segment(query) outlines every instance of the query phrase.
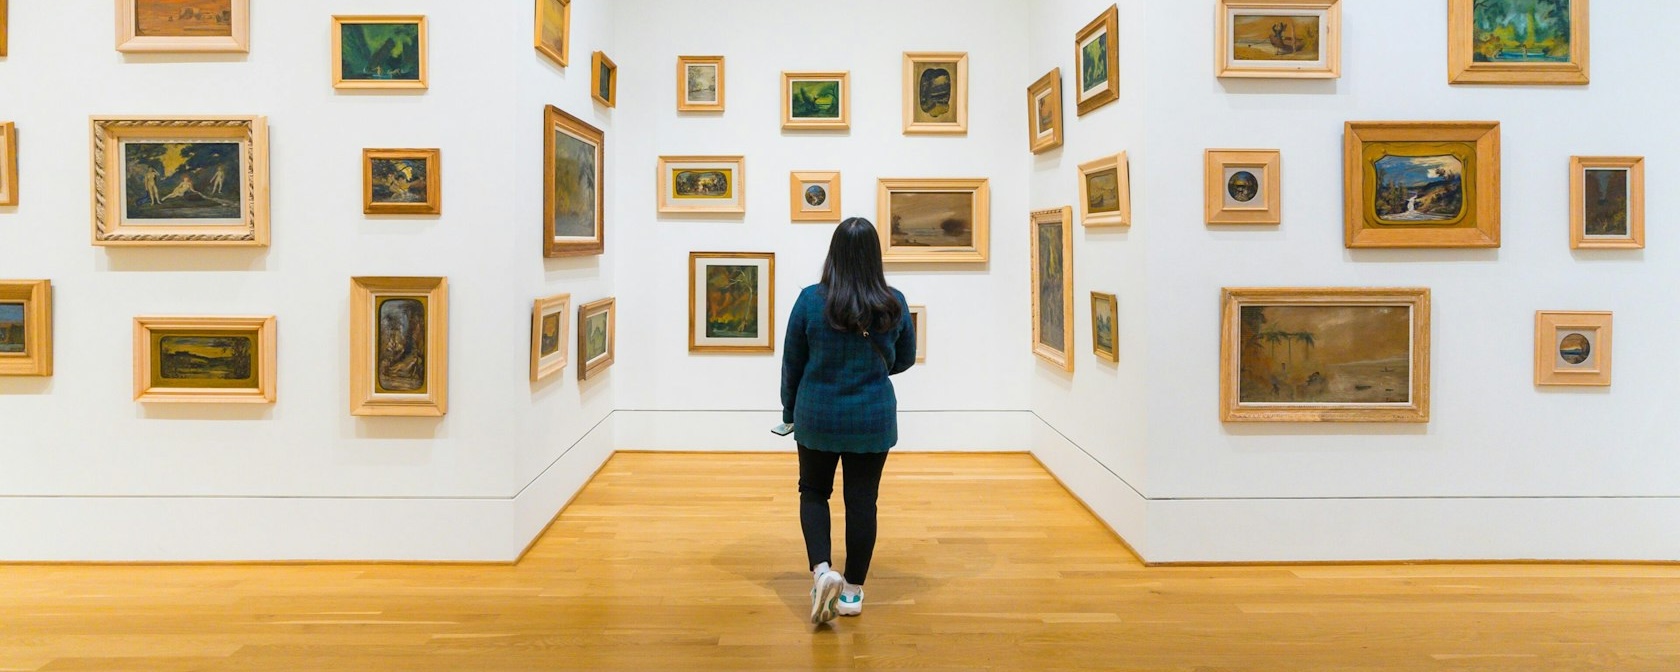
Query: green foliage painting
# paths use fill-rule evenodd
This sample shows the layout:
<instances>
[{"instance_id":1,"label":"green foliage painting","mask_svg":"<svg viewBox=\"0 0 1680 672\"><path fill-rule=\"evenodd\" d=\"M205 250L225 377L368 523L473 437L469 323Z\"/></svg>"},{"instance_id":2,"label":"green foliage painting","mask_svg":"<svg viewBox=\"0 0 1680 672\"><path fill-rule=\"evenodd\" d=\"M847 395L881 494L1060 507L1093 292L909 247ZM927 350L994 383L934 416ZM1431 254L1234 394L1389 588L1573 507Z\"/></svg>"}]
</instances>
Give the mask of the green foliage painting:
<instances>
[{"instance_id":1,"label":"green foliage painting","mask_svg":"<svg viewBox=\"0 0 1680 672\"><path fill-rule=\"evenodd\" d=\"M1082 91L1091 91L1098 88L1106 83L1108 79L1108 47L1109 35L1105 32L1101 32L1083 46L1081 50Z\"/></svg>"},{"instance_id":2,"label":"green foliage painting","mask_svg":"<svg viewBox=\"0 0 1680 672\"><path fill-rule=\"evenodd\" d=\"M1571 0L1474 0L1473 12L1474 62L1564 63L1571 61Z\"/></svg>"},{"instance_id":3,"label":"green foliage painting","mask_svg":"<svg viewBox=\"0 0 1680 672\"><path fill-rule=\"evenodd\" d=\"M791 116L795 119L838 119L841 115L841 83L837 80L796 80L789 83L789 91Z\"/></svg>"},{"instance_id":4,"label":"green foliage painting","mask_svg":"<svg viewBox=\"0 0 1680 672\"><path fill-rule=\"evenodd\" d=\"M375 80L420 81L420 26L416 23L343 23L341 27L341 43L342 79L364 81Z\"/></svg>"},{"instance_id":5,"label":"green foliage painting","mask_svg":"<svg viewBox=\"0 0 1680 672\"><path fill-rule=\"evenodd\" d=\"M753 265L720 265L706 266L706 337L711 338L759 338L758 282L760 267Z\"/></svg>"}]
</instances>

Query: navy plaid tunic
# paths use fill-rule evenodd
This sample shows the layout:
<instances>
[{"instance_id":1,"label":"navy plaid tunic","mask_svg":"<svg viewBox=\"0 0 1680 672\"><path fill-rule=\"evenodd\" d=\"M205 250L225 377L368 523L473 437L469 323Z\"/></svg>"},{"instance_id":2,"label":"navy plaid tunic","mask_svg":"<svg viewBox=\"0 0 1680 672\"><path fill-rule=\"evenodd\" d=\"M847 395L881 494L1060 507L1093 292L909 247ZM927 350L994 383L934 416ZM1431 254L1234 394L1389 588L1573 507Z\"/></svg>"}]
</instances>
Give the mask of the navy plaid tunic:
<instances>
[{"instance_id":1,"label":"navy plaid tunic","mask_svg":"<svg viewBox=\"0 0 1680 672\"><path fill-rule=\"evenodd\" d=\"M797 443L808 448L831 452L876 453L887 451L897 443L896 398L889 376L908 370L915 362L916 335L905 297L897 289L892 290L902 309L899 325L889 333L872 333L868 336L832 329L824 315L827 289L821 284L805 287L792 309L784 343L782 379L783 422L794 423Z\"/></svg>"}]
</instances>

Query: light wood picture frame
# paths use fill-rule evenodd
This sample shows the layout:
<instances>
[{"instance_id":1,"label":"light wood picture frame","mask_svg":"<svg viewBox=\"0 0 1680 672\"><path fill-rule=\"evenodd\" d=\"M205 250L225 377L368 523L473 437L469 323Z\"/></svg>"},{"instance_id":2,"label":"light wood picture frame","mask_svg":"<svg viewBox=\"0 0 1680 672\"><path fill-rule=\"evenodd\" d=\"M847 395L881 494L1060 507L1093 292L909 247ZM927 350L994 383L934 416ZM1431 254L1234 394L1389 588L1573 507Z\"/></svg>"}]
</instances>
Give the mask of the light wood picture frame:
<instances>
[{"instance_id":1,"label":"light wood picture frame","mask_svg":"<svg viewBox=\"0 0 1680 672\"><path fill-rule=\"evenodd\" d=\"M1425 288L1225 288L1222 295L1220 387L1221 420L1225 422L1355 422L1422 423L1429 421L1430 385L1430 291Z\"/></svg>"},{"instance_id":2,"label":"light wood picture frame","mask_svg":"<svg viewBox=\"0 0 1680 672\"><path fill-rule=\"evenodd\" d=\"M1118 301L1116 295L1109 293L1091 292L1093 353L1097 358L1114 363L1119 363L1118 344Z\"/></svg>"},{"instance_id":3,"label":"light wood picture frame","mask_svg":"<svg viewBox=\"0 0 1680 672\"><path fill-rule=\"evenodd\" d=\"M1500 204L1501 200L1500 129L1499 122L1347 122L1344 131L1344 241L1347 248L1495 248L1500 246Z\"/></svg>"},{"instance_id":4,"label":"light wood picture frame","mask_svg":"<svg viewBox=\"0 0 1680 672\"><path fill-rule=\"evenodd\" d=\"M616 107L618 85L617 68L616 63L600 51L594 51L592 57L591 82L591 97L597 102L609 108Z\"/></svg>"},{"instance_id":5,"label":"light wood picture frame","mask_svg":"<svg viewBox=\"0 0 1680 672\"><path fill-rule=\"evenodd\" d=\"M842 206L841 173L837 171L795 171L790 173L790 219L796 222L838 222L842 220Z\"/></svg>"},{"instance_id":6,"label":"light wood picture frame","mask_svg":"<svg viewBox=\"0 0 1680 672\"><path fill-rule=\"evenodd\" d=\"M0 58L8 56L8 41L9 25L10 21L7 0L0 0Z\"/></svg>"},{"instance_id":7,"label":"light wood picture frame","mask_svg":"<svg viewBox=\"0 0 1680 672\"><path fill-rule=\"evenodd\" d=\"M101 246L267 246L269 242L269 202L268 128L265 116L208 117L194 116L154 117L91 117L93 190L92 243Z\"/></svg>"},{"instance_id":8,"label":"light wood picture frame","mask_svg":"<svg viewBox=\"0 0 1680 672\"><path fill-rule=\"evenodd\" d=\"M1540 21L1528 12L1481 16L1474 0L1449 0L1448 36L1449 40L1448 65L1449 83L1461 84L1585 85L1589 83L1590 26L1588 0L1544 0L1553 15L1551 21Z\"/></svg>"},{"instance_id":9,"label":"light wood picture frame","mask_svg":"<svg viewBox=\"0 0 1680 672\"><path fill-rule=\"evenodd\" d=\"M350 409L353 416L441 417L447 413L448 355L448 283L445 277L370 277L351 278L350 325Z\"/></svg>"},{"instance_id":10,"label":"light wood picture frame","mask_svg":"<svg viewBox=\"0 0 1680 672\"><path fill-rule=\"evenodd\" d=\"M877 191L878 229L885 263L986 263L989 258L990 204L989 180L985 178L879 178Z\"/></svg>"},{"instance_id":11,"label":"light wood picture frame","mask_svg":"<svg viewBox=\"0 0 1680 672\"><path fill-rule=\"evenodd\" d=\"M724 155L692 156L659 156L657 164L658 212L662 214L731 214L744 215L746 211L745 189L746 183L744 156L738 155Z\"/></svg>"},{"instance_id":12,"label":"light wood picture frame","mask_svg":"<svg viewBox=\"0 0 1680 672\"><path fill-rule=\"evenodd\" d=\"M441 215L441 150L437 148L421 149L396 149L364 148L362 157L364 214L429 215Z\"/></svg>"},{"instance_id":13,"label":"light wood picture frame","mask_svg":"<svg viewBox=\"0 0 1680 672\"><path fill-rule=\"evenodd\" d=\"M429 42L427 17L423 15L334 15L332 19L331 42L332 87L339 90L426 90L429 86ZM391 50L392 43L401 45L400 49ZM375 58L376 48L381 55Z\"/></svg>"},{"instance_id":14,"label":"light wood picture frame","mask_svg":"<svg viewBox=\"0 0 1680 672\"><path fill-rule=\"evenodd\" d=\"M52 289L50 280L0 280L0 376L47 377L53 374L53 322Z\"/></svg>"},{"instance_id":15,"label":"light wood picture frame","mask_svg":"<svg viewBox=\"0 0 1680 672\"><path fill-rule=\"evenodd\" d=\"M721 55L679 55L677 61L677 110L683 112L723 113L726 106L726 80L725 57Z\"/></svg>"},{"instance_id":16,"label":"light wood picture frame","mask_svg":"<svg viewBox=\"0 0 1680 672\"><path fill-rule=\"evenodd\" d=\"M572 306L570 294L564 293L536 299L533 304L531 323L530 362L530 382L538 382L561 371L567 366L570 354L569 343Z\"/></svg>"},{"instance_id":17,"label":"light wood picture frame","mask_svg":"<svg viewBox=\"0 0 1680 672\"><path fill-rule=\"evenodd\" d=\"M1038 357L1069 372L1074 370L1074 333L1073 216L1071 206L1034 211L1031 215L1031 252L1033 260L1032 284L1033 351Z\"/></svg>"},{"instance_id":18,"label":"light wood picture frame","mask_svg":"<svg viewBox=\"0 0 1680 672\"><path fill-rule=\"evenodd\" d=\"M1119 87L1118 34L1118 5L1111 5L1077 33L1075 40L1075 87L1078 116L1083 116L1117 100Z\"/></svg>"},{"instance_id":19,"label":"light wood picture frame","mask_svg":"<svg viewBox=\"0 0 1680 672\"><path fill-rule=\"evenodd\" d=\"M852 91L849 71L783 71L781 83L782 130L840 131L850 129Z\"/></svg>"},{"instance_id":20,"label":"light wood picture frame","mask_svg":"<svg viewBox=\"0 0 1680 672\"><path fill-rule=\"evenodd\" d=\"M1281 154L1279 150L1207 149L1205 153L1205 219L1208 224L1276 225L1281 223Z\"/></svg>"},{"instance_id":21,"label":"light wood picture frame","mask_svg":"<svg viewBox=\"0 0 1680 672\"><path fill-rule=\"evenodd\" d=\"M194 52L248 53L250 48L250 0L215 0L193 3L163 0L116 0L116 50L127 53Z\"/></svg>"},{"instance_id":22,"label":"light wood picture frame","mask_svg":"<svg viewBox=\"0 0 1680 672\"><path fill-rule=\"evenodd\" d=\"M1606 311L1543 311L1536 311L1534 385L1539 386L1589 386L1606 387L1611 385L1613 313Z\"/></svg>"},{"instance_id":23,"label":"light wood picture frame","mask_svg":"<svg viewBox=\"0 0 1680 672\"><path fill-rule=\"evenodd\" d=\"M966 135L968 131L968 88L969 80L967 52L903 52L903 131L905 135L928 134Z\"/></svg>"},{"instance_id":24,"label":"light wood picture frame","mask_svg":"<svg viewBox=\"0 0 1680 672\"><path fill-rule=\"evenodd\" d=\"M1645 170L1643 157L1623 156L1572 156L1570 164L1570 241L1572 249L1641 249L1645 247Z\"/></svg>"},{"instance_id":25,"label":"light wood picture frame","mask_svg":"<svg viewBox=\"0 0 1680 672\"><path fill-rule=\"evenodd\" d=\"M145 403L273 404L276 400L276 318L272 316L209 317L201 316L142 316L134 318L134 400Z\"/></svg>"},{"instance_id":26,"label":"light wood picture frame","mask_svg":"<svg viewBox=\"0 0 1680 672\"><path fill-rule=\"evenodd\" d=\"M605 298L579 307L578 330L578 372L580 381L597 377L614 363L616 348L616 303L614 298Z\"/></svg>"},{"instance_id":27,"label":"light wood picture frame","mask_svg":"<svg viewBox=\"0 0 1680 672\"><path fill-rule=\"evenodd\" d=\"M1216 40L1216 76L1224 78L1339 78L1341 69L1341 0L1219 0Z\"/></svg>"},{"instance_id":28,"label":"light wood picture frame","mask_svg":"<svg viewBox=\"0 0 1680 672\"><path fill-rule=\"evenodd\" d=\"M604 197L606 186L604 131L552 105L547 105L544 114L543 194L544 198L543 253L545 258L600 255L604 253L607 228Z\"/></svg>"},{"instance_id":29,"label":"light wood picture frame","mask_svg":"<svg viewBox=\"0 0 1680 672\"><path fill-rule=\"evenodd\" d=\"M1132 216L1128 153L1123 151L1118 154L1102 157L1079 165L1079 188L1081 223L1085 227L1131 226Z\"/></svg>"},{"instance_id":30,"label":"light wood picture frame","mask_svg":"<svg viewBox=\"0 0 1680 672\"><path fill-rule=\"evenodd\" d=\"M1063 99L1059 67L1053 69L1030 85L1027 90L1029 149L1035 155L1063 146Z\"/></svg>"},{"instance_id":31,"label":"light wood picture frame","mask_svg":"<svg viewBox=\"0 0 1680 672\"><path fill-rule=\"evenodd\" d=\"M15 122L0 122L0 206L18 206L18 184L19 180L17 151L18 143Z\"/></svg>"},{"instance_id":32,"label":"light wood picture frame","mask_svg":"<svg viewBox=\"0 0 1680 672\"><path fill-rule=\"evenodd\" d=\"M773 353L775 349L775 253L719 252L691 252L689 256L689 351L717 353Z\"/></svg>"},{"instance_id":33,"label":"light wood picture frame","mask_svg":"<svg viewBox=\"0 0 1680 672\"><path fill-rule=\"evenodd\" d=\"M541 55L560 67L567 67L569 60L571 13L571 0L534 0L535 11L534 26L534 47Z\"/></svg>"},{"instance_id":34,"label":"light wood picture frame","mask_svg":"<svg viewBox=\"0 0 1680 672\"><path fill-rule=\"evenodd\" d=\"M913 327L915 331L916 353L915 362L919 364L926 362L928 355L927 351L929 339L928 326L928 314L927 307L923 305L910 305L909 308Z\"/></svg>"}]
</instances>

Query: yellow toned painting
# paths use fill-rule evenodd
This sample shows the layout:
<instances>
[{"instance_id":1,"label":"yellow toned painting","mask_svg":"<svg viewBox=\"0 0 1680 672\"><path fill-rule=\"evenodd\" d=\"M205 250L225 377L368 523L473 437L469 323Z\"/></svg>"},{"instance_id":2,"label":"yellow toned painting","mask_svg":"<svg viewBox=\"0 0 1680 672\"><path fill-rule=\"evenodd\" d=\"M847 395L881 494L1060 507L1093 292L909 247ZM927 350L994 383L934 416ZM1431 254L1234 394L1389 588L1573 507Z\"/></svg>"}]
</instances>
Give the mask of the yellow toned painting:
<instances>
[{"instance_id":1,"label":"yellow toned painting","mask_svg":"<svg viewBox=\"0 0 1680 672\"><path fill-rule=\"evenodd\" d=\"M568 56L568 34L569 0L536 0L537 4L536 48L556 63L563 66L567 64Z\"/></svg>"},{"instance_id":2,"label":"yellow toned painting","mask_svg":"<svg viewBox=\"0 0 1680 672\"><path fill-rule=\"evenodd\" d=\"M132 0L135 4L135 35L145 37L228 37L233 35L233 0Z\"/></svg>"},{"instance_id":3,"label":"yellow toned painting","mask_svg":"<svg viewBox=\"0 0 1680 672\"><path fill-rule=\"evenodd\" d=\"M1240 404L1409 404L1413 374L1412 308L1405 305L1251 305L1240 307Z\"/></svg>"},{"instance_id":4,"label":"yellow toned painting","mask_svg":"<svg viewBox=\"0 0 1680 672\"><path fill-rule=\"evenodd\" d=\"M1232 19L1232 53L1235 61L1317 61L1321 59L1320 42L1320 17L1311 15L1236 14Z\"/></svg>"},{"instance_id":5,"label":"yellow toned painting","mask_svg":"<svg viewBox=\"0 0 1680 672\"><path fill-rule=\"evenodd\" d=\"M158 330L151 332L151 388L156 389L178 388L255 389L259 387L259 335L257 331L241 332L216 331L210 332L174 332Z\"/></svg>"},{"instance_id":6,"label":"yellow toned painting","mask_svg":"<svg viewBox=\"0 0 1680 672\"><path fill-rule=\"evenodd\" d=\"M726 168L688 169L677 168L671 171L672 197L676 199L731 200L735 199L734 188L734 170Z\"/></svg>"}]
</instances>

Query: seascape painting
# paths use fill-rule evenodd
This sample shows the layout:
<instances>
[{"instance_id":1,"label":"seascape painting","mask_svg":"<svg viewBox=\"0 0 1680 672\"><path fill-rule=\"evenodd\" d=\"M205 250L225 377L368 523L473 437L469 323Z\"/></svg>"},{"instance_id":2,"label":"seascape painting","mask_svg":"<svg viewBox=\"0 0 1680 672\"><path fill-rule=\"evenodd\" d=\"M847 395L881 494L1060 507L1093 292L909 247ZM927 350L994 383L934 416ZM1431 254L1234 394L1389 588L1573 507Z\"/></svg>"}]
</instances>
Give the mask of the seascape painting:
<instances>
[{"instance_id":1,"label":"seascape painting","mask_svg":"<svg viewBox=\"0 0 1680 672\"><path fill-rule=\"evenodd\" d=\"M345 81L387 81L420 82L422 65L421 24L416 22L390 23L386 22L370 23L343 22L339 26L341 41L341 79Z\"/></svg>"},{"instance_id":2,"label":"seascape painting","mask_svg":"<svg viewBox=\"0 0 1680 672\"><path fill-rule=\"evenodd\" d=\"M583 346L585 363L592 362L607 355L609 343L609 311L604 310L588 315L584 319L584 341Z\"/></svg>"},{"instance_id":3,"label":"seascape painting","mask_svg":"<svg viewBox=\"0 0 1680 672\"><path fill-rule=\"evenodd\" d=\"M803 200L806 206L812 209L821 209L828 201L828 192L826 186L822 184L810 184L804 188Z\"/></svg>"},{"instance_id":4,"label":"seascape painting","mask_svg":"<svg viewBox=\"0 0 1680 672\"><path fill-rule=\"evenodd\" d=\"M730 200L735 199L733 174L734 170L726 168L686 169L671 169L671 178L672 198L679 199Z\"/></svg>"},{"instance_id":5,"label":"seascape painting","mask_svg":"<svg viewBox=\"0 0 1680 672\"><path fill-rule=\"evenodd\" d=\"M1371 165L1375 171L1376 187L1373 203L1378 221L1382 223L1398 223L1410 225L1449 222L1460 219L1466 212L1464 176L1466 167L1464 161L1452 154L1405 156L1389 154L1375 160Z\"/></svg>"},{"instance_id":6,"label":"seascape painting","mask_svg":"<svg viewBox=\"0 0 1680 672\"><path fill-rule=\"evenodd\" d=\"M1080 46L1080 80L1082 93L1090 93L1106 87L1109 76L1108 67L1109 59L1108 55L1110 36L1106 30L1100 30Z\"/></svg>"},{"instance_id":7,"label":"seascape painting","mask_svg":"<svg viewBox=\"0 0 1680 672\"><path fill-rule=\"evenodd\" d=\"M566 19L567 15L565 0L537 0L538 12L538 47L558 62L567 51L566 43L567 31Z\"/></svg>"},{"instance_id":8,"label":"seascape painting","mask_svg":"<svg viewBox=\"0 0 1680 672\"><path fill-rule=\"evenodd\" d=\"M557 312L542 316L539 349L539 356L546 357L559 353L560 348L560 337L562 313Z\"/></svg>"},{"instance_id":9,"label":"seascape painting","mask_svg":"<svg viewBox=\"0 0 1680 672\"><path fill-rule=\"evenodd\" d=\"M153 387L202 388L257 387L257 334L186 335L155 334L156 353Z\"/></svg>"},{"instance_id":10,"label":"seascape painting","mask_svg":"<svg viewBox=\"0 0 1680 672\"><path fill-rule=\"evenodd\" d=\"M224 141L182 142L124 141L121 146L123 164L126 174L124 194L124 217L128 220L185 220L219 224L242 219L242 198L241 143Z\"/></svg>"},{"instance_id":11,"label":"seascape painting","mask_svg":"<svg viewBox=\"0 0 1680 672\"><path fill-rule=\"evenodd\" d=\"M1255 203L1256 198L1261 194L1261 182L1255 171L1260 169L1226 167L1225 207L1236 207L1256 205L1263 206L1265 202Z\"/></svg>"},{"instance_id":12,"label":"seascape painting","mask_svg":"<svg viewBox=\"0 0 1680 672\"><path fill-rule=\"evenodd\" d=\"M374 346L376 354L376 393L423 394L428 393L427 380L427 299L423 297L380 297L377 301L377 331Z\"/></svg>"},{"instance_id":13,"label":"seascape painting","mask_svg":"<svg viewBox=\"0 0 1680 672\"><path fill-rule=\"evenodd\" d=\"M1086 175L1086 213L1094 214L1118 213L1120 209L1118 168L1106 168Z\"/></svg>"},{"instance_id":14,"label":"seascape painting","mask_svg":"<svg viewBox=\"0 0 1680 672\"><path fill-rule=\"evenodd\" d=\"M1320 42L1320 16L1309 15L1235 14L1231 19L1231 53L1233 60L1270 62L1281 61L1321 61Z\"/></svg>"},{"instance_id":15,"label":"seascape painting","mask_svg":"<svg viewBox=\"0 0 1680 672\"><path fill-rule=\"evenodd\" d=\"M1240 403L1343 404L1403 404L1411 402L1412 362L1412 309L1403 305L1247 305L1241 307L1239 383Z\"/></svg>"},{"instance_id":16,"label":"seascape painting","mask_svg":"<svg viewBox=\"0 0 1680 672\"><path fill-rule=\"evenodd\" d=\"M1594 354L1594 342L1597 333L1566 329L1558 331L1557 362L1555 366L1558 370L1583 369L1597 369Z\"/></svg>"},{"instance_id":17,"label":"seascape painting","mask_svg":"<svg viewBox=\"0 0 1680 672\"><path fill-rule=\"evenodd\" d=\"M598 185L596 181L598 170L597 158L598 146L557 128L550 128L554 141L554 178L553 182L554 216L554 237L594 237L597 230Z\"/></svg>"},{"instance_id":18,"label":"seascape painting","mask_svg":"<svg viewBox=\"0 0 1680 672\"><path fill-rule=\"evenodd\" d=\"M691 103L716 103L718 99L718 65L709 64L690 64L685 67L686 93L687 101Z\"/></svg>"},{"instance_id":19,"label":"seascape painting","mask_svg":"<svg viewBox=\"0 0 1680 672\"><path fill-rule=\"evenodd\" d=\"M1622 168L1585 168L1583 207L1585 235L1625 238L1630 236L1630 205L1629 170Z\"/></svg>"},{"instance_id":20,"label":"seascape painting","mask_svg":"<svg viewBox=\"0 0 1680 672\"><path fill-rule=\"evenodd\" d=\"M233 33L233 0L127 0L134 3L135 35L146 37L231 37Z\"/></svg>"},{"instance_id":21,"label":"seascape painting","mask_svg":"<svg viewBox=\"0 0 1680 672\"><path fill-rule=\"evenodd\" d=\"M915 63L913 70L915 93L915 104L913 110L913 123L956 123L957 117L953 101L958 65L955 61L926 61Z\"/></svg>"},{"instance_id":22,"label":"seascape painting","mask_svg":"<svg viewBox=\"0 0 1680 672\"><path fill-rule=\"evenodd\" d=\"M425 159L372 158L371 162L372 180L372 202L378 204L400 204L423 203L429 201L429 162Z\"/></svg>"},{"instance_id":23,"label":"seascape painting","mask_svg":"<svg viewBox=\"0 0 1680 672\"><path fill-rule=\"evenodd\" d=\"M842 115L842 89L841 80L835 79L805 80L795 79L788 82L788 103L791 116L794 120L840 120Z\"/></svg>"},{"instance_id":24,"label":"seascape painting","mask_svg":"<svg viewBox=\"0 0 1680 672\"><path fill-rule=\"evenodd\" d=\"M1474 0L1472 14L1473 61L1477 63L1569 63L1572 56L1571 0Z\"/></svg>"},{"instance_id":25,"label":"seascape painting","mask_svg":"<svg viewBox=\"0 0 1680 672\"><path fill-rule=\"evenodd\" d=\"M974 243L974 195L970 193L926 192L892 192L890 196L890 226L891 244L896 247L972 247Z\"/></svg>"},{"instance_id":26,"label":"seascape painting","mask_svg":"<svg viewBox=\"0 0 1680 672\"><path fill-rule=\"evenodd\" d=\"M26 306L20 302L5 302L0 304L0 354L22 354L27 351L26 320Z\"/></svg>"},{"instance_id":27,"label":"seascape painting","mask_svg":"<svg viewBox=\"0 0 1680 672\"><path fill-rule=\"evenodd\" d=\"M1038 343L1058 352L1064 349L1069 325L1065 323L1068 306L1064 304L1064 285L1068 280L1065 273L1066 261L1063 257L1063 238L1066 234L1063 221L1035 223L1038 246L1034 269L1038 279Z\"/></svg>"},{"instance_id":28,"label":"seascape painting","mask_svg":"<svg viewBox=\"0 0 1680 672\"><path fill-rule=\"evenodd\" d=\"M736 265L714 264L705 266L705 337L710 338L725 338L760 339L759 310L759 289L760 267L756 265Z\"/></svg>"}]
</instances>

